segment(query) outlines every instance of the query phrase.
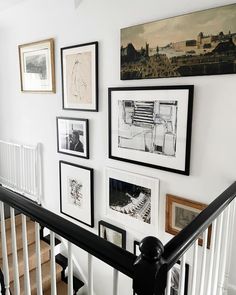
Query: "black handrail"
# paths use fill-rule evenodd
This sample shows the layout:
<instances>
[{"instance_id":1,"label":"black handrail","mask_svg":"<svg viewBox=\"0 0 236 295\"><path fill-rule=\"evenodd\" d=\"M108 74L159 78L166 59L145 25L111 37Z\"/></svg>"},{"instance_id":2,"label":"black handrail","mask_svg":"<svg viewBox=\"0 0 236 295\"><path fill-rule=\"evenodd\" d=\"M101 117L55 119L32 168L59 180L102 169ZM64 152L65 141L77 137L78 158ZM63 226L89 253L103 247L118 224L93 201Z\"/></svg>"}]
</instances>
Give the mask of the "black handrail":
<instances>
[{"instance_id":1,"label":"black handrail","mask_svg":"<svg viewBox=\"0 0 236 295\"><path fill-rule=\"evenodd\" d=\"M0 186L0 201L9 205L38 223L64 238L70 242L113 267L119 271L132 278L134 273L134 262L137 257L133 254L109 242L73 223L38 205L25 197Z\"/></svg>"}]
</instances>

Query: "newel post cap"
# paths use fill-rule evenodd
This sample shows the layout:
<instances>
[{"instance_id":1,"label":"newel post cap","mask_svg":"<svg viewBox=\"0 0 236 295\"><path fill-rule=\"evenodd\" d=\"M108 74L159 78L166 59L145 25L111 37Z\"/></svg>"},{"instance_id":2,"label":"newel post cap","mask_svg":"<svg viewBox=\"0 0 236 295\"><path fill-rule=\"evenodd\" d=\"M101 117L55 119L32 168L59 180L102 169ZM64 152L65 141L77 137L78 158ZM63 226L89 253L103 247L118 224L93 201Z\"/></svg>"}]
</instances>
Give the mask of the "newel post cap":
<instances>
[{"instance_id":1,"label":"newel post cap","mask_svg":"<svg viewBox=\"0 0 236 295\"><path fill-rule=\"evenodd\" d=\"M158 261L164 252L164 247L161 241L157 238L153 236L147 236L149 237L145 237L140 243L139 248L143 257L150 261Z\"/></svg>"}]
</instances>

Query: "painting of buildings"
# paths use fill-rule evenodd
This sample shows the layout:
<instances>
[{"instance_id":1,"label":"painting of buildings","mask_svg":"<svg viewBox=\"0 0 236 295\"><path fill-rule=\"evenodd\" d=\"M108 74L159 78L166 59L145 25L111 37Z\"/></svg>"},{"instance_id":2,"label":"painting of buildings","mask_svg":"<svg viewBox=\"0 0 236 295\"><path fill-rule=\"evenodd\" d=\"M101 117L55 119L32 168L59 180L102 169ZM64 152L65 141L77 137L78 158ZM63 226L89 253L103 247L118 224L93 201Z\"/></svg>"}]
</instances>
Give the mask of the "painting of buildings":
<instances>
[{"instance_id":1,"label":"painting of buildings","mask_svg":"<svg viewBox=\"0 0 236 295\"><path fill-rule=\"evenodd\" d=\"M156 78L173 77L205 75L228 74L236 73L236 4L225 6L202 11L162 20L121 29L121 80Z\"/></svg>"}]
</instances>

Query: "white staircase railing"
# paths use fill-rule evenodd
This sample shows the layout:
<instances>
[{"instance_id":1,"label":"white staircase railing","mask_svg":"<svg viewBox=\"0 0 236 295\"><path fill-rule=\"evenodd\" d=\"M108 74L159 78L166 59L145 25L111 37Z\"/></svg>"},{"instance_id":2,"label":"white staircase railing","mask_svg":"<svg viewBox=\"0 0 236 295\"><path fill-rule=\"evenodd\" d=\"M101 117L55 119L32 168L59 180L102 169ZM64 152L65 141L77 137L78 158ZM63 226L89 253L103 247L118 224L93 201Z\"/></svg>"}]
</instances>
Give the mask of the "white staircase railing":
<instances>
[{"instance_id":1,"label":"white staircase railing","mask_svg":"<svg viewBox=\"0 0 236 295\"><path fill-rule=\"evenodd\" d=\"M22 145L8 142L0 140L0 184L33 200L40 204L42 199L42 186L41 151L40 144L33 146Z\"/></svg>"}]
</instances>

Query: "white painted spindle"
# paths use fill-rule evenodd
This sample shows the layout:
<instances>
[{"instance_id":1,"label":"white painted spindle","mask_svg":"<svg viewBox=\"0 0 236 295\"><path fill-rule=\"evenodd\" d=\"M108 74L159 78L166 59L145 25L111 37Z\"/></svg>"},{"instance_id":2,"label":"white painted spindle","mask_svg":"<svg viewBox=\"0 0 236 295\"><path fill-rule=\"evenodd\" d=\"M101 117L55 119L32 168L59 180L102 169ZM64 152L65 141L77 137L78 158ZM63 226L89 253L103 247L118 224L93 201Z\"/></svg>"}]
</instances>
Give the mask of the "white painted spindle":
<instances>
[{"instance_id":1,"label":"white painted spindle","mask_svg":"<svg viewBox=\"0 0 236 295\"><path fill-rule=\"evenodd\" d=\"M118 280L119 274L118 270L114 269L113 270L113 295L118 295Z\"/></svg>"},{"instance_id":2,"label":"white painted spindle","mask_svg":"<svg viewBox=\"0 0 236 295\"><path fill-rule=\"evenodd\" d=\"M197 293L197 278L198 262L198 240L196 240L194 244L194 252L193 263L192 280L192 295L196 295Z\"/></svg>"},{"instance_id":3,"label":"white painted spindle","mask_svg":"<svg viewBox=\"0 0 236 295\"><path fill-rule=\"evenodd\" d=\"M57 295L56 277L56 271L55 254L55 233L51 231L50 232L50 241L51 259L50 261L51 265L51 295Z\"/></svg>"},{"instance_id":4,"label":"white painted spindle","mask_svg":"<svg viewBox=\"0 0 236 295\"><path fill-rule=\"evenodd\" d=\"M209 270L209 274L207 288L207 295L211 295L212 286L212 282L214 266L214 258L215 252L216 234L216 220L214 220L214 222L212 224L212 229L210 245L210 255Z\"/></svg>"},{"instance_id":5,"label":"white painted spindle","mask_svg":"<svg viewBox=\"0 0 236 295\"><path fill-rule=\"evenodd\" d=\"M88 295L93 295L93 258L91 254L88 254Z\"/></svg>"},{"instance_id":6,"label":"white painted spindle","mask_svg":"<svg viewBox=\"0 0 236 295\"><path fill-rule=\"evenodd\" d=\"M10 208L11 224L11 232L12 250L13 263L14 279L14 294L16 295L20 295L20 290L19 273L18 264L17 245L16 236L15 217L15 210L12 208Z\"/></svg>"},{"instance_id":7,"label":"white painted spindle","mask_svg":"<svg viewBox=\"0 0 236 295\"><path fill-rule=\"evenodd\" d=\"M22 233L23 249L24 267L24 294L26 295L30 295L31 293L30 281L29 268L28 250L28 244L27 233L26 216L22 214Z\"/></svg>"},{"instance_id":8,"label":"white painted spindle","mask_svg":"<svg viewBox=\"0 0 236 295\"><path fill-rule=\"evenodd\" d=\"M166 291L166 295L170 295L171 289L171 276L172 272L170 269L167 274L167 284Z\"/></svg>"},{"instance_id":9,"label":"white painted spindle","mask_svg":"<svg viewBox=\"0 0 236 295\"><path fill-rule=\"evenodd\" d=\"M181 259L180 275L179 290L179 295L184 295L185 281L185 276L186 272L185 270L186 258L186 254L184 254Z\"/></svg>"},{"instance_id":10,"label":"white painted spindle","mask_svg":"<svg viewBox=\"0 0 236 295\"><path fill-rule=\"evenodd\" d=\"M68 242L68 295L73 295L73 268L72 251L72 243Z\"/></svg>"},{"instance_id":11,"label":"white painted spindle","mask_svg":"<svg viewBox=\"0 0 236 295\"><path fill-rule=\"evenodd\" d=\"M42 275L41 262L41 258L40 241L40 226L36 221L35 224L35 232L36 250L36 275L37 291L37 295L41 295L43 294L42 287Z\"/></svg>"},{"instance_id":12,"label":"white painted spindle","mask_svg":"<svg viewBox=\"0 0 236 295\"><path fill-rule=\"evenodd\" d=\"M207 250L208 234L208 228L203 234L203 239L202 252L203 250L202 257L202 262L201 271L200 286L200 290L199 295L203 295L204 294L205 282L206 266Z\"/></svg>"},{"instance_id":13,"label":"white painted spindle","mask_svg":"<svg viewBox=\"0 0 236 295\"><path fill-rule=\"evenodd\" d=\"M0 202L1 220L1 234L2 250L3 266L3 270L5 287L6 295L10 295L10 291L9 290L10 286L9 271L8 259L7 246L6 236L5 219L4 206L3 202Z\"/></svg>"},{"instance_id":14,"label":"white painted spindle","mask_svg":"<svg viewBox=\"0 0 236 295\"><path fill-rule=\"evenodd\" d=\"M220 259L222 240L222 233L223 225L224 211L217 219L217 233L216 248L215 261L215 265L213 277L213 286L211 295L216 295L217 293L218 284L218 280L220 264Z\"/></svg>"}]
</instances>

